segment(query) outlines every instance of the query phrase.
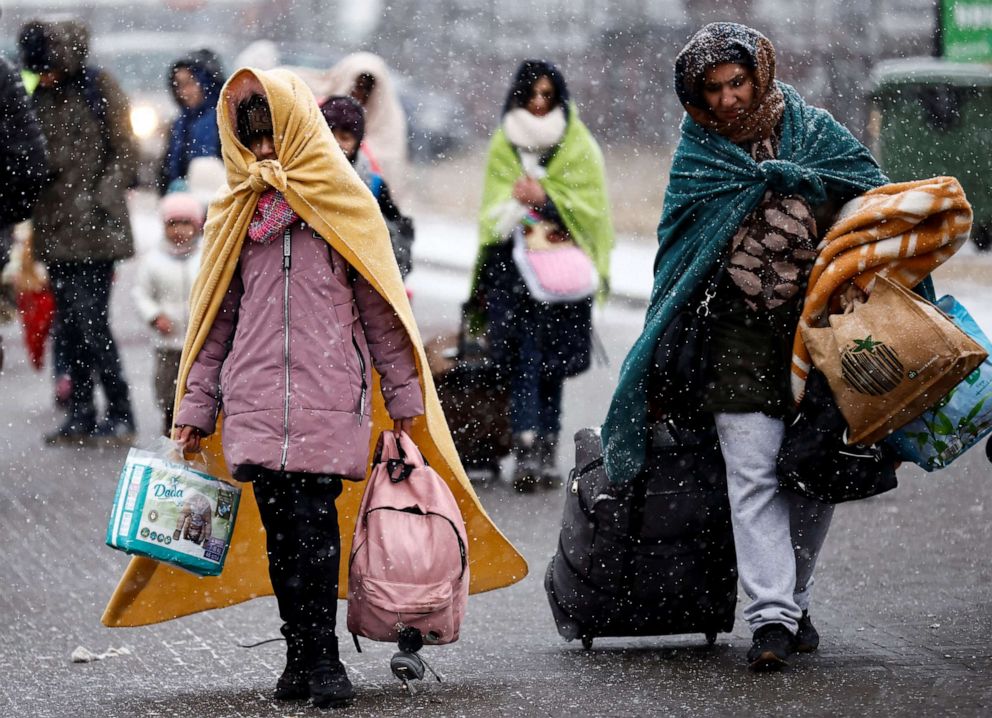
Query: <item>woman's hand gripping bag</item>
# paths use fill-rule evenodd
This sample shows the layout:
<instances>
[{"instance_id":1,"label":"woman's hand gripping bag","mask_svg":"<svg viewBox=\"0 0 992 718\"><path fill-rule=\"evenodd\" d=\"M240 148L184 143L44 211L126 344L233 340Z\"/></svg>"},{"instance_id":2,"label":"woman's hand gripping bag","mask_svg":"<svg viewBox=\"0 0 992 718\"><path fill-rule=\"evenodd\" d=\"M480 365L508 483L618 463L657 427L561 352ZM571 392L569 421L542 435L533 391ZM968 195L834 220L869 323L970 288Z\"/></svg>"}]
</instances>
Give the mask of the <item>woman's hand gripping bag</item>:
<instances>
[{"instance_id":1,"label":"woman's hand gripping bag","mask_svg":"<svg viewBox=\"0 0 992 718\"><path fill-rule=\"evenodd\" d=\"M107 545L125 552L161 561L202 576L215 576L221 573L233 533L240 497L240 488L217 479L196 466L184 460L175 443L163 438L152 450L130 449L120 475L106 537Z\"/></svg>"},{"instance_id":2,"label":"woman's hand gripping bag","mask_svg":"<svg viewBox=\"0 0 992 718\"><path fill-rule=\"evenodd\" d=\"M347 626L352 634L386 642L398 641L401 629L412 628L419 631L426 645L456 642L467 603L469 580L466 529L455 498L444 481L426 462L413 440L404 433L384 431L379 440L373 468L360 505L350 557Z\"/></svg>"},{"instance_id":3,"label":"woman's hand gripping bag","mask_svg":"<svg viewBox=\"0 0 992 718\"><path fill-rule=\"evenodd\" d=\"M891 435L887 441L901 459L915 463L928 471L946 467L992 431L992 360L986 358L984 362L968 375L935 406ZM952 296L947 295L938 300L936 306L951 318L954 323L988 353L992 354L992 343L966 309Z\"/></svg>"},{"instance_id":4,"label":"woman's hand gripping bag","mask_svg":"<svg viewBox=\"0 0 992 718\"><path fill-rule=\"evenodd\" d=\"M867 301L847 313L828 316L829 326L822 328L802 327L802 335L815 366L826 376L838 407L849 425L848 443L869 445L880 441L936 405L955 387L987 359L988 353L934 305L884 276L879 275Z\"/></svg>"}]
</instances>

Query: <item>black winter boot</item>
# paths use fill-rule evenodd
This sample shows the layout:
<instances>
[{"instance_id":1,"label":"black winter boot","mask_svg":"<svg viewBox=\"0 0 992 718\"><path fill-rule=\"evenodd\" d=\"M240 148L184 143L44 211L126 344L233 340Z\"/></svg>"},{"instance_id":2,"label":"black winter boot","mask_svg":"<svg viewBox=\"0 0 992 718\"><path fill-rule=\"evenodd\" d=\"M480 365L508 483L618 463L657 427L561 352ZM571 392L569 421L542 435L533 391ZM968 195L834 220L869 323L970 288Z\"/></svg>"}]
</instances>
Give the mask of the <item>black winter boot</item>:
<instances>
[{"instance_id":1,"label":"black winter boot","mask_svg":"<svg viewBox=\"0 0 992 718\"><path fill-rule=\"evenodd\" d=\"M322 658L317 660L309 672L309 693L314 705L319 708L335 708L345 706L354 698L355 694L353 686L342 663L338 660Z\"/></svg>"},{"instance_id":2,"label":"black winter boot","mask_svg":"<svg viewBox=\"0 0 992 718\"><path fill-rule=\"evenodd\" d=\"M513 480L513 488L519 493L530 493L536 489L541 473L541 468L537 437L535 432L529 430L513 435L513 451L515 462Z\"/></svg>"},{"instance_id":3,"label":"black winter boot","mask_svg":"<svg viewBox=\"0 0 992 718\"><path fill-rule=\"evenodd\" d=\"M274 694L274 698L278 700L294 700L305 699L309 697L310 691L308 682L309 674L306 657L305 638L301 631L284 623L280 629L286 639L287 647L285 668L277 682Z\"/></svg>"},{"instance_id":4,"label":"black winter boot","mask_svg":"<svg viewBox=\"0 0 992 718\"><path fill-rule=\"evenodd\" d=\"M549 489L556 489L562 486L562 478L557 468L558 434L547 434L538 438L539 455L541 468L540 481L542 486Z\"/></svg>"},{"instance_id":5,"label":"black winter boot","mask_svg":"<svg viewBox=\"0 0 992 718\"><path fill-rule=\"evenodd\" d=\"M338 656L337 638L332 629L316 629L311 633L308 651L312 659L308 681L310 698L317 708L337 708L347 704L355 697L354 689L345 669Z\"/></svg>"}]
</instances>

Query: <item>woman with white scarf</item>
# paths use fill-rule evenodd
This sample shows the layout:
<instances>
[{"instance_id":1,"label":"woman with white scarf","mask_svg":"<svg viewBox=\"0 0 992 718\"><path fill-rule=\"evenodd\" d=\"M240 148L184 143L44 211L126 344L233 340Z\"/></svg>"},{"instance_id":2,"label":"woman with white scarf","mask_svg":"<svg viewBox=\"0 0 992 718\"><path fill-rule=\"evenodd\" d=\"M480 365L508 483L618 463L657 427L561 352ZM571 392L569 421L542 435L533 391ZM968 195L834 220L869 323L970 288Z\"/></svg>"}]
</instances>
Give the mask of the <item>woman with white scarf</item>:
<instances>
[{"instance_id":1,"label":"woman with white scarf","mask_svg":"<svg viewBox=\"0 0 992 718\"><path fill-rule=\"evenodd\" d=\"M527 59L518 69L503 109L502 122L490 145L480 219L480 245L471 300L486 323L491 358L504 372L510 388L510 414L516 462L513 483L519 492L557 485L556 459L564 379L587 370L590 360L592 295L607 291L609 254L613 239L601 154L595 140L580 120L561 73L552 63ZM555 287L580 281L587 289L566 296L550 297L541 288L541 265Z\"/></svg>"}]
</instances>

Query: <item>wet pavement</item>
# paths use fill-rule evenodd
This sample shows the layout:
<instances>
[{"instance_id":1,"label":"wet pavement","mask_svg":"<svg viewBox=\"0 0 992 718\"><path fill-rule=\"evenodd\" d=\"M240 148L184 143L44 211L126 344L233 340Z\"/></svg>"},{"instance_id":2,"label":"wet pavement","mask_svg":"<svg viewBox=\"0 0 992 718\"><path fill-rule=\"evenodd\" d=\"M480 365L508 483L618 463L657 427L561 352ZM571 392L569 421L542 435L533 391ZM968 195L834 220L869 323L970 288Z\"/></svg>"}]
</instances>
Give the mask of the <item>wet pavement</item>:
<instances>
[{"instance_id":1,"label":"wet pavement","mask_svg":"<svg viewBox=\"0 0 992 718\"><path fill-rule=\"evenodd\" d=\"M364 641L365 652L357 655L346 636L341 653L359 693L353 706L339 715L538 716L785 716L982 716L992 714L992 472L983 452L977 449L943 472L929 475L912 466L900 470L900 488L876 499L839 506L820 564L812 614L822 637L820 652L799 658L782 674L752 675L743 666L749 636L742 623L708 649L701 635L639 639L598 639L590 652L558 638L542 587L543 572L555 546L562 501L559 491L518 497L503 481L478 486L486 510L529 560L531 575L510 589L472 597L458 644L424 650L427 658L446 677L443 683L425 683L413 698L402 691L387 669L392 647ZM3 413L0 441L0 715L49 718L76 716L173 716L215 718L242 716L307 716L321 713L303 703L277 703L268 698L282 665L284 644L272 643L248 650L237 645L279 636L274 599L267 598L150 627L107 630L98 619L128 559L103 545L106 523L124 449L44 448L40 435L57 425L61 415L51 404L51 379L28 368L15 325L0 327L7 349L7 369L0 378ZM639 330L644 310L634 305L610 304L596 320L612 362L566 384L566 435L602 419L622 356ZM151 393L151 351L127 295L133 267L123 265L115 291L114 323L137 408L141 442L151 441L159 424ZM464 274L421 268L413 275L414 303L425 338L452 327L467 285ZM69 656L78 645L99 653L110 647L126 647L131 654L75 665ZM567 445L560 460L564 468L573 458Z\"/></svg>"}]
</instances>

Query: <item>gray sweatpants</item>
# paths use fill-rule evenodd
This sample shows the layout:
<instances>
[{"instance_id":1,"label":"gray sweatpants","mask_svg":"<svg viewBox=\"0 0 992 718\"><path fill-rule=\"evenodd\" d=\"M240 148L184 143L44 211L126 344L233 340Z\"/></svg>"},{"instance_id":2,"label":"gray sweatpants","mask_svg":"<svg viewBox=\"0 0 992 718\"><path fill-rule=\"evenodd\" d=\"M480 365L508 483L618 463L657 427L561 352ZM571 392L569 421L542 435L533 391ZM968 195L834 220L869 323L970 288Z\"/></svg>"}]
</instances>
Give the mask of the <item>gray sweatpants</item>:
<instances>
[{"instance_id":1,"label":"gray sweatpants","mask_svg":"<svg viewBox=\"0 0 992 718\"><path fill-rule=\"evenodd\" d=\"M801 497L793 492L779 487L776 471L776 460L784 432L784 422L760 413L716 413L715 419L722 452L726 463L728 490L739 575L743 589L751 601L744 609L744 617L752 631L768 623L782 623L794 634L802 612L809 609L815 564L826 535L833 512L833 506Z\"/></svg>"}]
</instances>

